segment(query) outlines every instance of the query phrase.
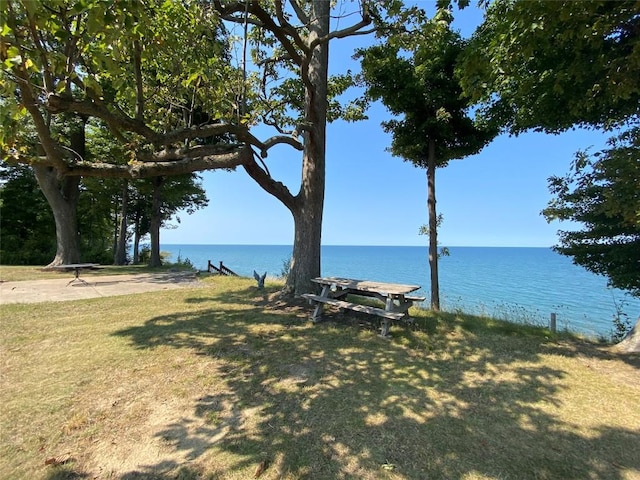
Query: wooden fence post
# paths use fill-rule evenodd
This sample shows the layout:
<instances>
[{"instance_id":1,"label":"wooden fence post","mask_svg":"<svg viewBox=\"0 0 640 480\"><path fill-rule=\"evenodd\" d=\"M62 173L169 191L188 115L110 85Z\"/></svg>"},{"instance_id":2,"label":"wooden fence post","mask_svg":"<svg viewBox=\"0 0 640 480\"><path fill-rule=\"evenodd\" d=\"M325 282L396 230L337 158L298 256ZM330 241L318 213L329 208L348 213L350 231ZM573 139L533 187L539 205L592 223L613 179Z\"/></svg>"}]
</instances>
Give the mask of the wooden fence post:
<instances>
[{"instance_id":1,"label":"wooden fence post","mask_svg":"<svg viewBox=\"0 0 640 480\"><path fill-rule=\"evenodd\" d=\"M556 333L556 313L552 312L550 316L550 329L552 333Z\"/></svg>"}]
</instances>

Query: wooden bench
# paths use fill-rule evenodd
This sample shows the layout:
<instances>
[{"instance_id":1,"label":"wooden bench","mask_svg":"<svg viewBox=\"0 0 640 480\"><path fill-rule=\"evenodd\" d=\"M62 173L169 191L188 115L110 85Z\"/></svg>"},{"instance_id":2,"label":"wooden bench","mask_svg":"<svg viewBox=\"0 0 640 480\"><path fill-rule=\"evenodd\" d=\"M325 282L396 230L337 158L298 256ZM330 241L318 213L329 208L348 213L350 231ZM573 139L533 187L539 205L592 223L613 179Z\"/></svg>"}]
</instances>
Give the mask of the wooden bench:
<instances>
[{"instance_id":1,"label":"wooden bench","mask_svg":"<svg viewBox=\"0 0 640 480\"><path fill-rule=\"evenodd\" d=\"M405 297L404 298L409 301L416 302L424 302L426 299L426 297L422 296L411 296L405 295Z\"/></svg>"},{"instance_id":2,"label":"wooden bench","mask_svg":"<svg viewBox=\"0 0 640 480\"><path fill-rule=\"evenodd\" d=\"M319 295L311 294L307 293L300 296L314 302L319 302L329 304L337 307L341 309L346 309L378 316L392 320L400 320L406 316L403 312L391 312L384 309L370 306L353 303L342 300L331 298L323 297Z\"/></svg>"},{"instance_id":3,"label":"wooden bench","mask_svg":"<svg viewBox=\"0 0 640 480\"><path fill-rule=\"evenodd\" d=\"M343 300L308 293L300 295L316 305L311 319L315 324L320 320L322 312L322 305L327 304L332 305L340 309L345 309L377 316L382 317L380 335L383 338L389 338L390 320L404 320L410 323L413 321L405 312L396 312L388 311L382 308L348 302Z\"/></svg>"}]
</instances>

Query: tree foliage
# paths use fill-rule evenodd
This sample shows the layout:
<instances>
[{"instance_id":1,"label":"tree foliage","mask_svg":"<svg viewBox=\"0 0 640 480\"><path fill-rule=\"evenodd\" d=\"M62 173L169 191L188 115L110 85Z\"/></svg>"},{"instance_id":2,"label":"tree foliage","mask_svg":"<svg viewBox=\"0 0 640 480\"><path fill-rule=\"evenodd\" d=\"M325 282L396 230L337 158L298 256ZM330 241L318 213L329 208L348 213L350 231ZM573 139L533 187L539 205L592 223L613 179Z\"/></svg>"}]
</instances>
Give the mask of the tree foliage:
<instances>
[{"instance_id":1,"label":"tree foliage","mask_svg":"<svg viewBox=\"0 0 640 480\"><path fill-rule=\"evenodd\" d=\"M58 248L52 264L77 262L80 255L75 225L79 178L85 176L134 178L186 174L205 169L235 167L251 156L250 149L231 137L235 127L228 122L237 110L237 90L241 81L236 69L231 67L222 24L215 12L199 1L175 2L122 2L111 0L28 1L11 0L2 5L0 59L4 66L0 80L4 108L0 117L0 147L5 161L31 164L54 212ZM108 148L86 149L85 126L90 133L100 132ZM24 124L32 124L35 135L24 135Z\"/></svg>"},{"instance_id":2,"label":"tree foliage","mask_svg":"<svg viewBox=\"0 0 640 480\"><path fill-rule=\"evenodd\" d=\"M4 65L0 87L7 102L1 119L3 128L0 143L5 159L51 166L63 175L138 177L186 173L211 168L229 168L242 163L248 152L237 142L203 144L193 140L228 135L236 129L230 121L237 110L236 93L241 82L237 69L231 68L224 41L222 24L215 13L200 2L165 2L158 0L125 3L109 0L46 1L40 2L9 0L2 12L2 38L0 58ZM128 154L123 158L103 158L92 161L72 155L49 131L50 119L66 112L93 120L122 144ZM43 154L18 141L14 134L17 125L26 115L34 125ZM196 124L194 120L196 111L205 112L218 123Z\"/></svg>"},{"instance_id":3,"label":"tree foliage","mask_svg":"<svg viewBox=\"0 0 640 480\"><path fill-rule=\"evenodd\" d=\"M393 154L411 162L420 167L426 168L429 154L429 142L434 140L437 166L446 166L449 160L463 158L477 152L494 137L497 131L475 121L468 113L471 101L463 93L454 73L459 58L467 44L458 34L449 28L450 17L448 11L440 10L434 19L424 23L418 31L404 32L390 41L361 51L364 82L367 86L367 95L373 99L382 101L392 115L399 117L382 123L384 130L392 134L392 144L390 150Z\"/></svg>"},{"instance_id":4,"label":"tree foliage","mask_svg":"<svg viewBox=\"0 0 640 480\"><path fill-rule=\"evenodd\" d=\"M0 231L0 261L4 264L46 264L56 252L55 225L51 210L44 196L39 189L32 170L26 165L4 166L0 174L2 185L0 189L0 217L3 225ZM107 264L111 263L118 234L122 189L121 181L107 178L87 177L81 181L78 208L78 229L82 260ZM179 216L182 212L189 214L207 205L208 200L200 179L196 174L169 177L162 189L162 205L159 221L162 226L169 228L180 222ZM129 215L127 219L125 237L129 242L134 236L134 231L141 237L148 235L150 228L152 187L149 179L140 179L129 184Z\"/></svg>"},{"instance_id":5,"label":"tree foliage","mask_svg":"<svg viewBox=\"0 0 640 480\"><path fill-rule=\"evenodd\" d=\"M44 196L38 188L36 180L31 169L25 166L5 167L0 172L2 183L0 189L0 220L2 224L0 231L0 262L4 264L43 264L49 261L55 253L55 227L51 211Z\"/></svg>"},{"instance_id":6,"label":"tree foliage","mask_svg":"<svg viewBox=\"0 0 640 480\"><path fill-rule=\"evenodd\" d=\"M0 208L0 217L2 221L0 232L0 243L2 247L0 261L4 264L47 264L56 253L56 234L54 217L46 199L40 190L32 169L25 165L4 166L2 173L3 184L0 190L1 201ZM111 239L112 225L110 219L112 211L111 194L107 185L94 181L81 184L78 208L78 238L82 253L81 260L103 263L109 263L111 256Z\"/></svg>"},{"instance_id":7,"label":"tree foliage","mask_svg":"<svg viewBox=\"0 0 640 480\"><path fill-rule=\"evenodd\" d=\"M626 290L636 296L640 296L640 128L634 128L609 141L611 147L591 155L586 152L578 152L572 166L572 171L563 177L551 177L550 189L554 197L543 212L547 220L569 220L582 224L582 230L560 232L560 245L555 247L558 252L572 257L575 263L594 273L606 276L611 286Z\"/></svg>"},{"instance_id":8,"label":"tree foliage","mask_svg":"<svg viewBox=\"0 0 640 480\"><path fill-rule=\"evenodd\" d=\"M484 22L474 35L459 68L459 73L464 90L475 101L483 101L480 114L515 134L529 129L557 132L576 126L612 126L638 114L640 94L640 10L636 0L545 1L497 0L489 4Z\"/></svg>"}]
</instances>

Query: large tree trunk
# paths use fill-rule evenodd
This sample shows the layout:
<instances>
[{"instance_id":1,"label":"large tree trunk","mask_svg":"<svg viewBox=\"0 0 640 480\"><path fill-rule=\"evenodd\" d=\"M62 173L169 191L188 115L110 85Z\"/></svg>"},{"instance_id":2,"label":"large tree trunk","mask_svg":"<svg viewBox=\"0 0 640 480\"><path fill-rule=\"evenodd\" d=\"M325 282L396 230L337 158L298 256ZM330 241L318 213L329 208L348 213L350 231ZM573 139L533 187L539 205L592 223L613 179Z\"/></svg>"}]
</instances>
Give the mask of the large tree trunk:
<instances>
[{"instance_id":1,"label":"large tree trunk","mask_svg":"<svg viewBox=\"0 0 640 480\"><path fill-rule=\"evenodd\" d=\"M309 126L304 135L304 145L301 189L295 200L295 206L292 210L295 227L293 253L290 273L287 280L286 290L297 295L312 291L315 286L310 280L320 275L321 261L321 237L325 184L327 100L329 42L321 42L316 46L311 54L307 72L302 67L302 76L307 78L305 93L306 124ZM329 34L330 2L323 0L313 1L308 43Z\"/></svg>"},{"instance_id":2,"label":"large tree trunk","mask_svg":"<svg viewBox=\"0 0 640 480\"><path fill-rule=\"evenodd\" d=\"M149 266L154 267L159 267L163 264L160 255L160 229L162 221L162 202L161 195L163 182L163 177L155 177L153 181L154 190L153 188L152 211L150 228L151 252Z\"/></svg>"},{"instance_id":3,"label":"large tree trunk","mask_svg":"<svg viewBox=\"0 0 640 480\"><path fill-rule=\"evenodd\" d=\"M429 231L429 258L430 274L431 296L431 309L435 311L440 311L439 286L438 263L438 248L437 231L438 223L436 207L436 200L435 179L436 171L435 140L429 140L429 146L427 166L428 201Z\"/></svg>"},{"instance_id":4,"label":"large tree trunk","mask_svg":"<svg viewBox=\"0 0 640 480\"><path fill-rule=\"evenodd\" d=\"M295 229L293 251L290 268L285 291L296 295L311 292L315 285L310 280L320 275L321 264L321 219L323 204L321 200L317 203L309 201L299 210L293 211ZM325 192L316 192L317 195ZM320 220L317 220L319 214Z\"/></svg>"},{"instance_id":5,"label":"large tree trunk","mask_svg":"<svg viewBox=\"0 0 640 480\"><path fill-rule=\"evenodd\" d=\"M321 236L324 202L328 72L328 42L322 41L315 44L309 58L302 61L301 74L305 87L305 112L303 140L303 151L301 187L297 195L293 196L283 184L276 181L254 161L247 161L244 165L245 170L260 186L280 200L292 213L295 227L293 251L290 270L283 293L297 295L315 290L316 285L310 280L320 275L321 259ZM330 1L316 0L312 4L307 45L312 45L318 38L326 38L329 32Z\"/></svg>"},{"instance_id":6,"label":"large tree trunk","mask_svg":"<svg viewBox=\"0 0 640 480\"><path fill-rule=\"evenodd\" d=\"M129 200L128 195L128 190L129 186L127 181L125 179L123 187L121 210L120 214L121 218L115 255L114 260L114 265L122 265L126 264L127 229L128 221L128 204Z\"/></svg>"},{"instance_id":7,"label":"large tree trunk","mask_svg":"<svg viewBox=\"0 0 640 480\"><path fill-rule=\"evenodd\" d=\"M55 168L38 165L34 165L34 172L39 185L52 209L56 226L56 238L57 246L56 255L49 266L78 263L80 259L80 242L78 230L77 211L78 200L80 195L79 188L81 177L62 177ZM69 150L76 160L84 160L86 147L85 126L86 119L79 117L68 118L70 129L69 139L70 145Z\"/></svg>"},{"instance_id":8,"label":"large tree trunk","mask_svg":"<svg viewBox=\"0 0 640 480\"><path fill-rule=\"evenodd\" d=\"M79 187L80 177L65 177L59 178L57 170L53 168L34 165L33 169L38 183L52 210L55 222L57 250L54 259L50 262L49 267L66 264L80 263L80 245L78 232L77 211L77 206L79 195Z\"/></svg>"}]
</instances>

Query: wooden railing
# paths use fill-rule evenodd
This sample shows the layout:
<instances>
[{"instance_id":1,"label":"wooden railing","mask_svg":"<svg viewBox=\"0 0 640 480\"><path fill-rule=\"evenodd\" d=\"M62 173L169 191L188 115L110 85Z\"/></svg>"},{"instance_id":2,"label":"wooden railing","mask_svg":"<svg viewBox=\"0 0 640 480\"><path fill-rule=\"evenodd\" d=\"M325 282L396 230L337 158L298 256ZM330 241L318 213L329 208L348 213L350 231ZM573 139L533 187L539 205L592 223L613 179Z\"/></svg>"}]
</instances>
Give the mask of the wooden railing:
<instances>
[{"instance_id":1,"label":"wooden railing","mask_svg":"<svg viewBox=\"0 0 640 480\"><path fill-rule=\"evenodd\" d=\"M238 274L237 274L230 269L228 267L224 266L222 261L219 262L219 266L217 268L216 266L212 264L210 260L208 260L208 264L207 271L210 273L217 273L221 275L230 276L238 276Z\"/></svg>"}]
</instances>

